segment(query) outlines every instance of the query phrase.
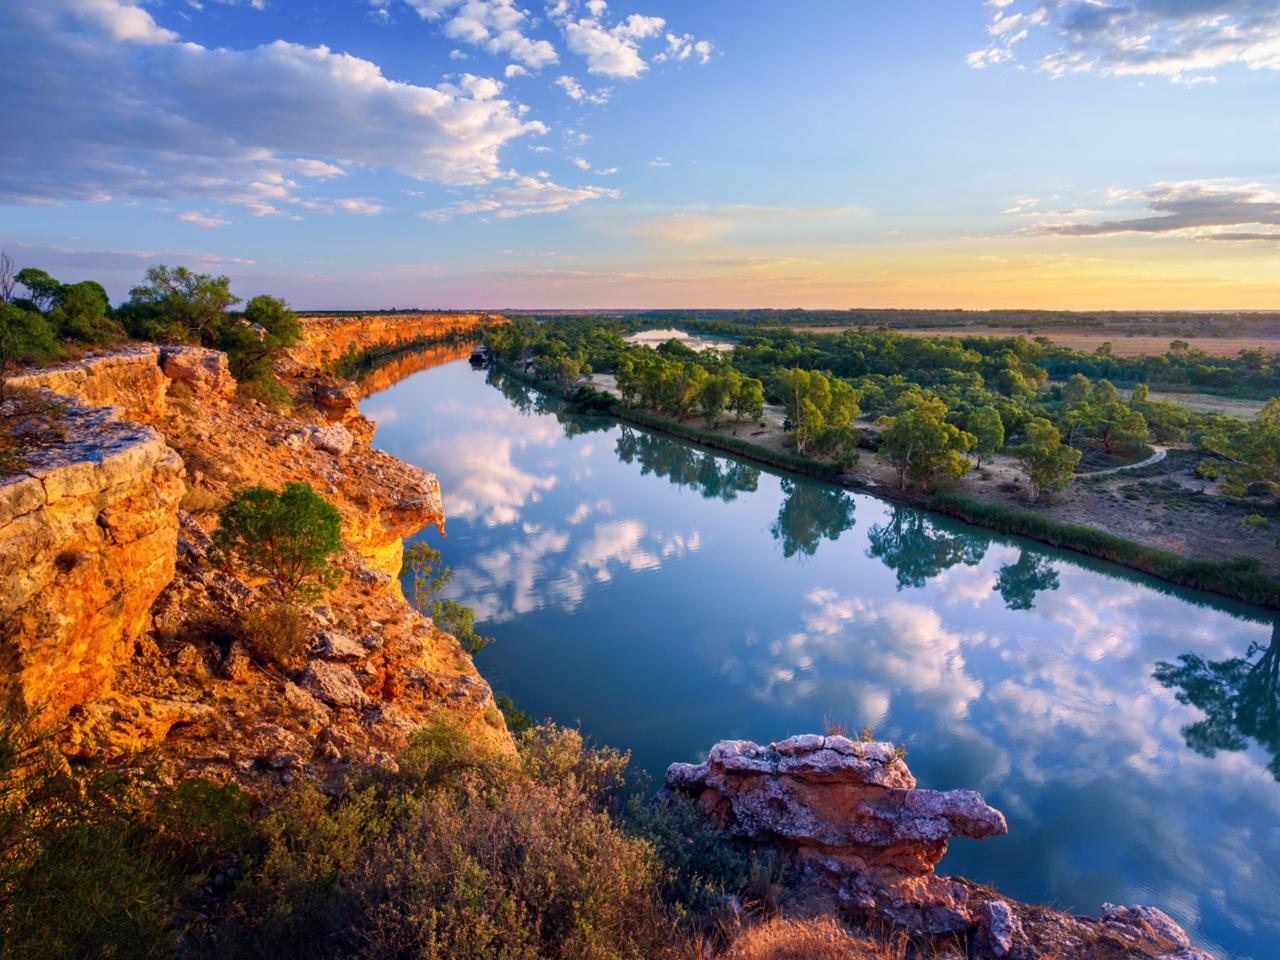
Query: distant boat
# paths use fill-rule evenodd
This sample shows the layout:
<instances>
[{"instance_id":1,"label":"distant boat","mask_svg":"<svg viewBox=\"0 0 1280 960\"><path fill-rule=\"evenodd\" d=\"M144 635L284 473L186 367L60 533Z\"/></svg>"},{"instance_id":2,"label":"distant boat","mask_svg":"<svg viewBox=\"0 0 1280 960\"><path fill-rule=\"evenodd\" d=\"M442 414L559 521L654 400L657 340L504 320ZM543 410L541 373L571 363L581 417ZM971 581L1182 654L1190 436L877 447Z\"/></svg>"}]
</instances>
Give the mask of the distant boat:
<instances>
[{"instance_id":1,"label":"distant boat","mask_svg":"<svg viewBox=\"0 0 1280 960\"><path fill-rule=\"evenodd\" d=\"M474 347L470 356L469 361L472 366L485 366L489 361L489 352L487 347L483 345L479 345Z\"/></svg>"}]
</instances>

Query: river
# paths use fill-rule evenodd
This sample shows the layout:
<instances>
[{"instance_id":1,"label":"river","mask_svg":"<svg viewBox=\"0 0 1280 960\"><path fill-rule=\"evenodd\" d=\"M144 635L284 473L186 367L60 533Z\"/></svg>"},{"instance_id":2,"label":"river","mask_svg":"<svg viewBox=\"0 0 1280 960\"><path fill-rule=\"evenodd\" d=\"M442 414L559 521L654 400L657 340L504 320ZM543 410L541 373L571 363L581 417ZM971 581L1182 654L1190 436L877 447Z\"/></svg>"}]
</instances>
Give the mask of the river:
<instances>
[{"instance_id":1,"label":"river","mask_svg":"<svg viewBox=\"0 0 1280 960\"><path fill-rule=\"evenodd\" d=\"M363 401L364 412L380 424L374 445L438 474L444 492L448 537L423 532L456 571L450 595L476 608L478 630L497 639L476 658L485 677L529 714L581 726L595 741L631 750L635 762L659 780L669 761L698 759L719 738L771 740L836 724L906 744L909 764L923 787L977 789L1009 818L1009 837L955 842L940 868L995 885L1012 897L1095 915L1103 901L1158 905L1185 926L1199 945L1226 957L1274 960L1280 953L1280 654L1275 614L1175 587L1115 567L816 482L783 475L610 420L566 415L539 394L468 366L464 359L418 372Z\"/></svg>"}]
</instances>

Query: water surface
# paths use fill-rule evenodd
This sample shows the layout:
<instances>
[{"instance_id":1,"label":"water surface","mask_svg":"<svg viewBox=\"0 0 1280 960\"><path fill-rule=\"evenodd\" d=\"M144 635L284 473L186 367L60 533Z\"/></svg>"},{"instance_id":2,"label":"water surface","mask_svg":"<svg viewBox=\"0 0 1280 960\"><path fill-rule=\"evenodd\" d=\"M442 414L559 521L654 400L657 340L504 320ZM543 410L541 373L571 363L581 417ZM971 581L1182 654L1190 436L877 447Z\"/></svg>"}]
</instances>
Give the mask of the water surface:
<instances>
[{"instance_id":1,"label":"water surface","mask_svg":"<svg viewBox=\"0 0 1280 960\"><path fill-rule=\"evenodd\" d=\"M1280 955L1280 649L1270 614L1175 588L1117 568L811 481L781 475L606 419L577 419L518 385L494 385L462 360L415 374L362 404L380 426L374 444L438 474L444 492L448 538L424 532L456 570L452 594L476 609L479 630L497 638L476 660L485 676L529 713L580 726L596 740L628 749L657 778L671 760L699 760L714 741L729 737L767 741L837 723L906 744L909 764L923 787L977 789L1009 817L1009 837L954 843L942 869L996 885L1011 896L1096 915L1102 901L1159 905L1191 931L1198 944L1226 956L1271 960Z\"/></svg>"}]
</instances>

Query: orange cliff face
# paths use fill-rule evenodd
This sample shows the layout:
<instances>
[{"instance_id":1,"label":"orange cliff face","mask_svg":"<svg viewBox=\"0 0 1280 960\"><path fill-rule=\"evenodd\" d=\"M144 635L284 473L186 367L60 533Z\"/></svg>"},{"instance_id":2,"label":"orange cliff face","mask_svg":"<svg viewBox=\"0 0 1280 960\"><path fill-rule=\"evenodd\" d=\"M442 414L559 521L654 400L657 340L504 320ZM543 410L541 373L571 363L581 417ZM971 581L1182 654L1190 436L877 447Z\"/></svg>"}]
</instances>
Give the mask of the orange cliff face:
<instances>
[{"instance_id":1,"label":"orange cliff face","mask_svg":"<svg viewBox=\"0 0 1280 960\"><path fill-rule=\"evenodd\" d=\"M463 343L435 345L397 355L379 363L372 369L361 376L357 384L359 396L366 397L383 390L418 372L468 357L473 349L470 345Z\"/></svg>"},{"instance_id":2,"label":"orange cliff face","mask_svg":"<svg viewBox=\"0 0 1280 960\"><path fill-rule=\"evenodd\" d=\"M264 786L300 774L323 781L353 762L391 766L410 732L438 715L460 723L497 747L510 749L510 739L488 688L457 641L407 604L398 585L403 537L444 520L436 477L379 451L314 408L300 405L288 416L236 398L224 354L198 348L144 347L10 379L6 389L58 390L68 404L63 441L33 457L20 474L0 479L0 705L40 711L40 723L58 727L64 751L74 756L119 757L149 748L179 769ZM265 668L246 653L241 617L264 602L255 584L220 568L206 552L219 507L239 488L260 483L277 488L289 480L305 480L340 509L344 549L334 560L343 580L321 606L302 611L307 651L287 668Z\"/></svg>"},{"instance_id":3,"label":"orange cliff face","mask_svg":"<svg viewBox=\"0 0 1280 960\"><path fill-rule=\"evenodd\" d=\"M415 313L411 314L376 314L353 316L302 316L302 342L289 349L281 372L287 376L298 376L323 370L347 353L392 347L418 340L446 337L508 322L504 315L487 313Z\"/></svg>"}]
</instances>

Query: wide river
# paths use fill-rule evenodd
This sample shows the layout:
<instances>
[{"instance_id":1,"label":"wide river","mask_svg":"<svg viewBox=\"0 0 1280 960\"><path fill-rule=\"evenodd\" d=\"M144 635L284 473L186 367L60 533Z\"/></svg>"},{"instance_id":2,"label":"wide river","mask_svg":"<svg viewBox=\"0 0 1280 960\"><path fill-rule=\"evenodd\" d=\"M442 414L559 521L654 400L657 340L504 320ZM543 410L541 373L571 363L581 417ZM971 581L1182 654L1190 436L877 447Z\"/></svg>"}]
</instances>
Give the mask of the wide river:
<instances>
[{"instance_id":1,"label":"wide river","mask_svg":"<svg viewBox=\"0 0 1280 960\"><path fill-rule=\"evenodd\" d=\"M528 713L580 727L596 741L624 748L658 780L669 761L698 759L720 738L768 741L837 724L903 743L922 787L978 789L1009 818L1009 837L954 843L941 869L994 884L1011 896L1095 915L1103 901L1159 905L1191 931L1198 944L1225 957L1275 960L1280 954L1280 650L1273 613L1174 588L1112 566L811 481L789 477L609 420L568 417L537 394L470 369L465 359L424 370L365 400L363 410L380 424L374 445L438 474L444 492L448 537L424 533L456 571L451 595L476 608L479 631L497 639L476 658L483 675Z\"/></svg>"}]
</instances>

